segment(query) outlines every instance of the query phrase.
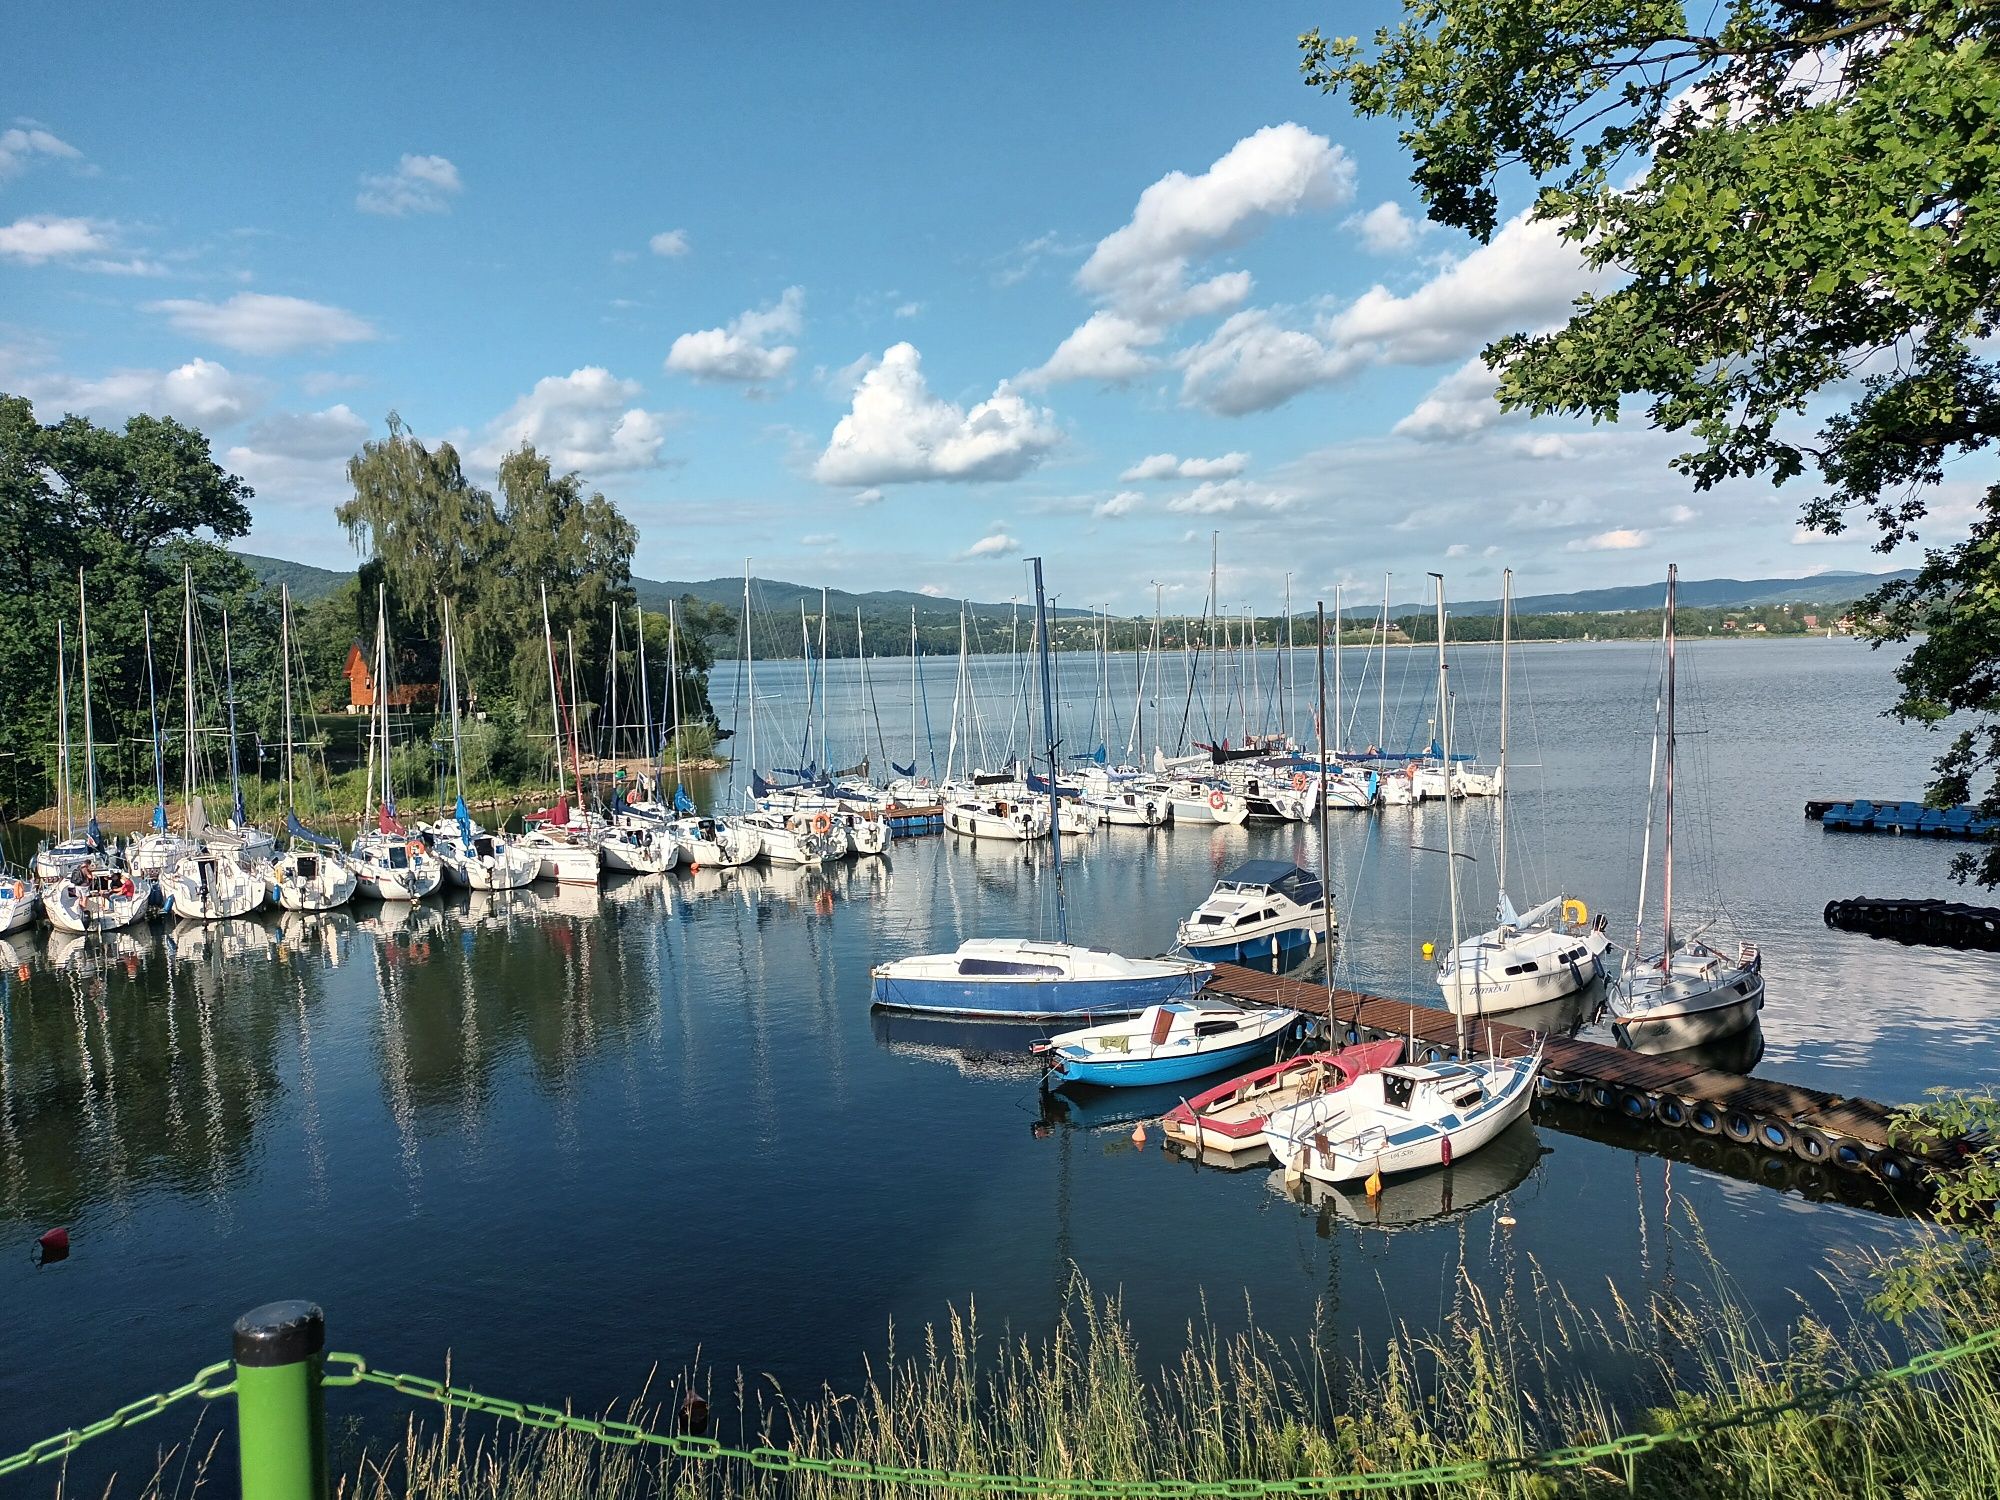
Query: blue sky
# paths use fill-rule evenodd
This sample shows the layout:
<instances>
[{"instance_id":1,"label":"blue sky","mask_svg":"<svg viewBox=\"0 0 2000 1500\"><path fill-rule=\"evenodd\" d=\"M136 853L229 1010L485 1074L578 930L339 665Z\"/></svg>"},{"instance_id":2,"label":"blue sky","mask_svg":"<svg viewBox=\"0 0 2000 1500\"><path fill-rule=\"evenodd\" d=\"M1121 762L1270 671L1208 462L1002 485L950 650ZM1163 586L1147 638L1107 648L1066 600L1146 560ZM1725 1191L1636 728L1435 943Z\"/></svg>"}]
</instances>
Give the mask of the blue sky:
<instances>
[{"instance_id":1,"label":"blue sky","mask_svg":"<svg viewBox=\"0 0 2000 1500\"><path fill-rule=\"evenodd\" d=\"M1298 81L1295 37L1310 25L1365 28L1384 9L1259 6L344 7L317 12L195 4L168 8L17 6L0 75L0 388L108 421L145 408L193 420L258 491L250 549L334 567L354 559L333 518L345 457L394 410L422 437L454 441L479 473L524 435L616 499L641 529L635 570L650 577L761 576L1003 599L1023 591L1020 556L1041 551L1064 604L1149 607L1156 579L1197 611L1219 529L1225 607L1277 605L1288 573L1300 608L1344 580L1372 598L1383 574L1445 569L1454 596L1489 597L1510 565L1524 593L1652 580L1674 559L1691 578L1883 567L1863 540L1803 540L1796 494L1753 484L1698 496L1666 468L1671 437L1500 417L1475 353L1498 332L1550 324L1589 278L1546 230L1511 220L1487 248L1425 226L1391 127L1357 120ZM1944 496L1944 512L1970 503L1970 476Z\"/></svg>"}]
</instances>

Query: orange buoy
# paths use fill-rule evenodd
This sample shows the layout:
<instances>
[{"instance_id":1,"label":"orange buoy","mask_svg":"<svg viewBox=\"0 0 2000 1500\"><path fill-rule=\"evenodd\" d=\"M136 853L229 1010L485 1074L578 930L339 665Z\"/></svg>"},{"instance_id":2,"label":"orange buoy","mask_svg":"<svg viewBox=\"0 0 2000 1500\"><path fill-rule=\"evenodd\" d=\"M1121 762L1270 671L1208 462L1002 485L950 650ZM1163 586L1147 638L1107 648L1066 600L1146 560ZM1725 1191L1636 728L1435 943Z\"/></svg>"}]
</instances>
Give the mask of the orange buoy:
<instances>
[{"instance_id":1,"label":"orange buoy","mask_svg":"<svg viewBox=\"0 0 2000 1500\"><path fill-rule=\"evenodd\" d=\"M1131 1138L1134 1146L1144 1146L1147 1137L1144 1122L1135 1124Z\"/></svg>"}]
</instances>

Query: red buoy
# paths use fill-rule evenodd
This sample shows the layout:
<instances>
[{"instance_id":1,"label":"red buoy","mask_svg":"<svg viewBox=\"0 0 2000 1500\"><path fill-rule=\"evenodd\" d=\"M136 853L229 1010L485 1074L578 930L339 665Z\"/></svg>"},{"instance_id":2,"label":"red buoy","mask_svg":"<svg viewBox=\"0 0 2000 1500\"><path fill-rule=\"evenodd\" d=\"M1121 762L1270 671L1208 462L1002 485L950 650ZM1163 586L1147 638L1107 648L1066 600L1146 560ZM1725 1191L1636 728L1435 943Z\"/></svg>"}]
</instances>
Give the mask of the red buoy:
<instances>
[{"instance_id":1,"label":"red buoy","mask_svg":"<svg viewBox=\"0 0 2000 1500\"><path fill-rule=\"evenodd\" d=\"M70 1243L68 1230L62 1226L46 1230L37 1241L39 1253L38 1264L45 1264L65 1259L69 1253Z\"/></svg>"}]
</instances>

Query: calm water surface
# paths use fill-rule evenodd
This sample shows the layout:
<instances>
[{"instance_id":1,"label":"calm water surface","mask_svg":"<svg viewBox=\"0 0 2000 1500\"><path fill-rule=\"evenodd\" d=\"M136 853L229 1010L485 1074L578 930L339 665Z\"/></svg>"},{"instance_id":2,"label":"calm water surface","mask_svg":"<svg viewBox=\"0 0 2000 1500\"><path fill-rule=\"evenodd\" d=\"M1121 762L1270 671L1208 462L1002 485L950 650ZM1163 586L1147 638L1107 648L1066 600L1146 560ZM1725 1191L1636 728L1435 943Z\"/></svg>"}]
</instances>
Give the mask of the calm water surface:
<instances>
[{"instance_id":1,"label":"calm water surface","mask_svg":"<svg viewBox=\"0 0 2000 1500\"><path fill-rule=\"evenodd\" d=\"M1397 1324L1436 1326L1461 1268L1498 1288L1531 1256L1585 1304L1642 1293L1678 1273L1661 1221L1669 1199L1693 1209L1750 1302L1775 1319L1824 1294L1815 1276L1830 1247L1889 1246L1908 1231L1894 1220L1531 1125L1441 1182L1391 1185L1379 1226L1282 1198L1263 1169L1225 1174L1129 1145L1132 1118L1167 1102L1104 1096L1051 1112L1009 1038L869 1015L868 965L978 935L1052 930L1047 853L930 837L827 873L724 871L436 905L131 934L97 946L17 935L0 962L0 1453L225 1358L232 1317L268 1298L309 1295L328 1307L333 1341L386 1367L441 1372L483 1389L598 1408L693 1360L771 1373L786 1390L854 1385L887 1338L975 1298L984 1323L1038 1334L1054 1320L1071 1266L1124 1295L1143 1342L1162 1353L1204 1302L1228 1323L1248 1300L1267 1329L1377 1340ZM1767 956L1764 1074L1886 1100L2000 1079L1987 1031L1991 960L1827 931L1818 913L1833 896L1947 894L1950 845L1830 835L1800 815L1807 796L1916 794L1932 742L1884 721L1892 661L1847 640L1690 645L1681 894L1697 910L1721 901ZM1631 930L1656 657L1643 645L1533 648L1518 655L1511 885L1522 904L1565 887ZM1335 814L1331 859L1344 930L1335 969L1343 983L1421 997L1420 941L1446 938L1441 811ZM1319 857L1312 829L1108 830L1069 851L1072 936L1134 952L1157 952L1218 875L1245 856ZM834 667L832 760L910 753L908 661ZM1350 740L1427 741L1431 658L1394 652L1386 697L1349 655ZM1063 665L1068 741L1125 749L1133 701L1132 662L1111 664L1113 708L1093 709L1092 665L1069 657ZM1493 753L1497 655L1469 649L1454 659L1460 739ZM1275 722L1270 657L1221 704L1188 711L1198 736ZM1457 811L1468 916L1483 920L1492 898L1494 808ZM798 663L758 667L760 734L797 745L804 725ZM988 764L1013 732L1012 668L989 659L974 669ZM944 760L956 663L927 660L917 708ZM74 1255L37 1271L34 1237L53 1223L72 1227ZM1177 728L1185 689L1172 666L1147 722ZM184 1435L188 1422L168 1416L123 1458ZM1309 725L1310 661L1300 659L1295 721ZM727 717L736 687L725 665L713 696Z\"/></svg>"}]
</instances>

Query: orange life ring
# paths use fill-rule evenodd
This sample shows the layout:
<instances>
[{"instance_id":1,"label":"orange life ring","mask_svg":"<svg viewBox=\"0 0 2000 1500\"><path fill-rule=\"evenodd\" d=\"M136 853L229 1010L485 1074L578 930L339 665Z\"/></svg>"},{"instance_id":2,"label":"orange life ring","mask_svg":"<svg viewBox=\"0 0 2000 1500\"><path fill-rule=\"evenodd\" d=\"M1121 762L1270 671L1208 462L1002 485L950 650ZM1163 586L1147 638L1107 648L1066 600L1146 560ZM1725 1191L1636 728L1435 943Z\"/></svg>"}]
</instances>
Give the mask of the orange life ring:
<instances>
[{"instance_id":1,"label":"orange life ring","mask_svg":"<svg viewBox=\"0 0 2000 1500\"><path fill-rule=\"evenodd\" d=\"M1291 780L1292 789L1302 793L1307 790L1310 783L1308 777L1302 772L1295 772Z\"/></svg>"},{"instance_id":2,"label":"orange life ring","mask_svg":"<svg viewBox=\"0 0 2000 1500\"><path fill-rule=\"evenodd\" d=\"M422 855L424 848L423 840L419 837L411 837L406 840L406 851L412 858Z\"/></svg>"},{"instance_id":3,"label":"orange life ring","mask_svg":"<svg viewBox=\"0 0 2000 1500\"><path fill-rule=\"evenodd\" d=\"M1212 790L1208 797L1209 806L1213 809L1219 811L1225 809L1227 802L1227 796L1221 789Z\"/></svg>"},{"instance_id":4,"label":"orange life ring","mask_svg":"<svg viewBox=\"0 0 2000 1500\"><path fill-rule=\"evenodd\" d=\"M814 816L812 825L815 832L823 836L830 832L832 825L832 820L826 811L820 811Z\"/></svg>"},{"instance_id":5,"label":"orange life ring","mask_svg":"<svg viewBox=\"0 0 2000 1500\"><path fill-rule=\"evenodd\" d=\"M1405 779L1413 781L1417 773L1417 768L1414 762L1410 762L1405 764L1404 775Z\"/></svg>"}]
</instances>

